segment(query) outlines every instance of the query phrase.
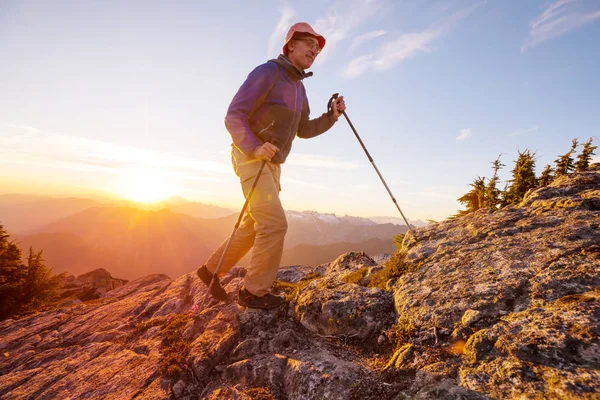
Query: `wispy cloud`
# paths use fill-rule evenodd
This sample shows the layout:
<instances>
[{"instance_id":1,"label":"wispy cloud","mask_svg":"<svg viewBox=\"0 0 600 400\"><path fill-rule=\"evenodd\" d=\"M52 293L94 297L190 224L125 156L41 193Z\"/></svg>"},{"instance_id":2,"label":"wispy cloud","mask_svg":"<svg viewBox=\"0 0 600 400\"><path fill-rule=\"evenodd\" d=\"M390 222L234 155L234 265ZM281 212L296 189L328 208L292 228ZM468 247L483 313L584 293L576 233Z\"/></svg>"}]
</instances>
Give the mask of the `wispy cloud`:
<instances>
[{"instance_id":1,"label":"wispy cloud","mask_svg":"<svg viewBox=\"0 0 600 400\"><path fill-rule=\"evenodd\" d=\"M431 52L430 45L436 40L444 36L457 24L469 15L479 6L486 3L478 3L460 10L440 20L425 30L420 32L403 34L396 38L390 40L378 47L375 52L361 56L351 61L345 69L343 75L348 78L354 78L369 70L376 71L383 71L389 69L421 52Z\"/></svg>"},{"instance_id":2,"label":"wispy cloud","mask_svg":"<svg viewBox=\"0 0 600 400\"><path fill-rule=\"evenodd\" d=\"M430 42L439 36L437 32L431 31L424 31L424 32L413 34L404 34L394 41L388 42L379 48L376 53L361 56L351 61L346 68L343 75L348 78L354 78L369 70L378 71L386 70L407 59L413 56L419 51L430 52L428 46Z\"/></svg>"},{"instance_id":3,"label":"wispy cloud","mask_svg":"<svg viewBox=\"0 0 600 400\"><path fill-rule=\"evenodd\" d=\"M335 49L339 43L344 41L353 35L354 30L379 13L383 8L388 0L337 0L328 8L324 17L317 19L314 25L315 31L327 38L326 47L317 59L317 63L322 63Z\"/></svg>"},{"instance_id":4,"label":"wispy cloud","mask_svg":"<svg viewBox=\"0 0 600 400\"><path fill-rule=\"evenodd\" d=\"M463 141L472 136L473 133L471 128L460 129L460 133L456 138L456 140L461 141Z\"/></svg>"},{"instance_id":5,"label":"wispy cloud","mask_svg":"<svg viewBox=\"0 0 600 400\"><path fill-rule=\"evenodd\" d=\"M538 125L537 125L530 127L531 128L517 130L508 134L507 136L514 136L521 135L537 131L541 127Z\"/></svg>"},{"instance_id":6,"label":"wispy cloud","mask_svg":"<svg viewBox=\"0 0 600 400\"><path fill-rule=\"evenodd\" d=\"M304 186L326 191L334 191L334 189L329 186L321 185L292 178L284 177L282 179L284 185L289 184Z\"/></svg>"},{"instance_id":7,"label":"wispy cloud","mask_svg":"<svg viewBox=\"0 0 600 400\"><path fill-rule=\"evenodd\" d=\"M363 183L359 184L354 184L349 186L355 190L361 190L365 191L372 188L372 184Z\"/></svg>"},{"instance_id":8,"label":"wispy cloud","mask_svg":"<svg viewBox=\"0 0 600 400\"><path fill-rule=\"evenodd\" d=\"M600 9L596 0L595 7L584 9L583 5L577 0L558 0L549 5L540 15L530 22L529 27L529 36L523 43L521 47L521 53L525 52L528 48L533 47L549 39L560 36L574 29L596 20L600 18Z\"/></svg>"},{"instance_id":9,"label":"wispy cloud","mask_svg":"<svg viewBox=\"0 0 600 400\"><path fill-rule=\"evenodd\" d=\"M406 193L406 197L415 197L420 196L430 198L442 199L447 200L454 200L461 195L453 193L455 192L450 193L446 192L441 192L434 190L426 190L420 191L410 192ZM461 192L456 192L459 193Z\"/></svg>"},{"instance_id":10,"label":"wispy cloud","mask_svg":"<svg viewBox=\"0 0 600 400\"><path fill-rule=\"evenodd\" d=\"M351 49L354 49L367 42L368 41L384 35L387 33L385 30L376 30L378 31L373 31L360 35L356 37L352 40Z\"/></svg>"},{"instance_id":11,"label":"wispy cloud","mask_svg":"<svg viewBox=\"0 0 600 400\"><path fill-rule=\"evenodd\" d=\"M360 163L352 161L345 161L338 158L316 155L295 153L290 156L286 163L290 165L294 165L310 167L323 167L341 169L355 169L361 167Z\"/></svg>"},{"instance_id":12,"label":"wispy cloud","mask_svg":"<svg viewBox=\"0 0 600 400\"><path fill-rule=\"evenodd\" d=\"M187 179L204 180L210 180L219 179L214 174L226 174L230 173L231 166L210 161L186 158L163 152L136 148L102 141L44 132L36 128L17 125L12 125L17 127L27 135L19 134L0 135L0 164L26 164L49 168L58 168L82 171L103 171L109 173L119 173L127 169L144 167L148 168L163 169L165 173Z\"/></svg>"},{"instance_id":13,"label":"wispy cloud","mask_svg":"<svg viewBox=\"0 0 600 400\"><path fill-rule=\"evenodd\" d=\"M10 123L6 123L3 125L13 131L21 132L27 135L33 135L41 133L42 131L36 128L30 126L14 124Z\"/></svg>"},{"instance_id":14,"label":"wispy cloud","mask_svg":"<svg viewBox=\"0 0 600 400\"><path fill-rule=\"evenodd\" d=\"M291 6L287 5L280 9L280 16L274 29L270 36L268 44L268 57L275 57L281 53L281 49L283 45L287 31L293 23L293 19L296 15L295 10Z\"/></svg>"}]
</instances>

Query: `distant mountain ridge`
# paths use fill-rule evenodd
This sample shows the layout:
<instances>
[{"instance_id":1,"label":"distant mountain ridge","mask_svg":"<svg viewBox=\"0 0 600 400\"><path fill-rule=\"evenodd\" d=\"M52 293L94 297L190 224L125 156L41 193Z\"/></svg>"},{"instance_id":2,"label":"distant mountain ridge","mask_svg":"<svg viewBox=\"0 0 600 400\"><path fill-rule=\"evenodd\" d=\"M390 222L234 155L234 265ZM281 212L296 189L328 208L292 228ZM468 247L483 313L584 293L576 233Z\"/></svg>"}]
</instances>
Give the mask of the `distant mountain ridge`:
<instances>
[{"instance_id":1,"label":"distant mountain ridge","mask_svg":"<svg viewBox=\"0 0 600 400\"><path fill-rule=\"evenodd\" d=\"M75 197L60 197L24 194L0 194L0 220L6 229L16 234L26 234L41 230L44 226L94 206L105 207L129 207L144 210L158 211L166 208L174 213L185 214L195 218L214 219L237 215L239 211L204 203L189 201L179 196L172 196L166 200L150 204L139 203L127 200L114 200L106 198L101 200ZM320 222L333 224L346 223L369 226L380 224L406 225L400 217L380 216L376 217L338 216L333 213L322 213L315 211L303 211L287 210L286 214L289 221L300 221L306 223ZM408 221L416 227L424 226L428 224L420 220Z\"/></svg>"},{"instance_id":2,"label":"distant mountain ridge","mask_svg":"<svg viewBox=\"0 0 600 400\"><path fill-rule=\"evenodd\" d=\"M0 223L10 232L16 234L22 234L31 233L45 225L81 211L93 206L102 205L97 201L85 198L66 197L59 198L44 196L17 194L2 194L0 197Z\"/></svg>"},{"instance_id":3,"label":"distant mountain ridge","mask_svg":"<svg viewBox=\"0 0 600 400\"><path fill-rule=\"evenodd\" d=\"M341 254L353 251L362 251L372 256L380 256L383 254L392 254L396 252L397 248L392 239L379 239L375 238L356 243L348 242L343 242L326 245L322 245L300 244L288 249L284 250L281 266L295 265L310 266L315 267L325 263L332 262Z\"/></svg>"},{"instance_id":4,"label":"distant mountain ridge","mask_svg":"<svg viewBox=\"0 0 600 400\"><path fill-rule=\"evenodd\" d=\"M193 270L206 261L219 244L228 237L237 217L234 213L225 217L208 219L195 218L187 214L174 212L170 209L150 210L124 206L96 205L47 224L33 232L14 236L25 250L31 245L37 250L44 250L43 257L55 273L66 272L77 275L96 269L105 268L115 275L127 279L134 279L147 274L156 273L177 276ZM288 213L289 225L286 241L286 250L300 245L317 246L311 249L311 257L307 258L301 251L288 251L285 260L295 264L305 260L312 262L326 262L357 245L362 249L371 249L375 254L388 252L394 235L406 231L406 227L389 224L377 224L364 218L346 216L339 218L332 214L321 214L314 212L298 212L292 211ZM376 241L364 248L363 242ZM335 245L336 252L325 247Z\"/></svg>"},{"instance_id":5,"label":"distant mountain ridge","mask_svg":"<svg viewBox=\"0 0 600 400\"><path fill-rule=\"evenodd\" d=\"M363 242L372 239L388 240L391 241L394 236L407 231L407 227L393 224L378 224L368 219L357 217L346 217L338 218L331 215L312 215L308 218L296 218L298 214L293 212L290 219L288 216L288 229L285 241L285 247L290 248L301 244L318 245L322 246L337 243L352 243Z\"/></svg>"},{"instance_id":6,"label":"distant mountain ridge","mask_svg":"<svg viewBox=\"0 0 600 400\"><path fill-rule=\"evenodd\" d=\"M126 207L99 207L95 206L45 226L42 231L29 235L16 237L26 247L32 245L35 249L44 250L43 256L49 266L53 268L55 273L66 272L77 275L96 269L103 268L124 279L134 279L145 274L162 273L173 276L188 272L201 262L218 242L212 230L208 227L192 228L186 220L166 209L158 211L142 210Z\"/></svg>"},{"instance_id":7,"label":"distant mountain ridge","mask_svg":"<svg viewBox=\"0 0 600 400\"><path fill-rule=\"evenodd\" d=\"M316 211L301 211L287 210L286 212L287 220L307 222L311 223L316 222L320 222L333 224L348 223L359 225L367 225L372 226L377 224L377 223L367 218L346 215L338 218L334 213L320 213Z\"/></svg>"},{"instance_id":8,"label":"distant mountain ridge","mask_svg":"<svg viewBox=\"0 0 600 400\"><path fill-rule=\"evenodd\" d=\"M376 216L374 217L369 217L370 220L376 223L380 224L389 223L401 225L406 225L404 221L401 217L381 216ZM418 227L423 227L428 225L428 223L421 220L413 220L407 219L411 226Z\"/></svg>"},{"instance_id":9,"label":"distant mountain ridge","mask_svg":"<svg viewBox=\"0 0 600 400\"><path fill-rule=\"evenodd\" d=\"M41 230L44 226L94 206L103 207L115 206L120 207L131 207L144 210L152 210L156 211L167 208L173 212L186 214L198 218L219 218L236 213L230 209L198 202L191 202L176 196L154 204L146 204L138 203L127 200L119 200L105 199L101 201L86 198L68 197L57 197L23 194L0 194L0 221L9 232L22 235L32 233Z\"/></svg>"}]
</instances>

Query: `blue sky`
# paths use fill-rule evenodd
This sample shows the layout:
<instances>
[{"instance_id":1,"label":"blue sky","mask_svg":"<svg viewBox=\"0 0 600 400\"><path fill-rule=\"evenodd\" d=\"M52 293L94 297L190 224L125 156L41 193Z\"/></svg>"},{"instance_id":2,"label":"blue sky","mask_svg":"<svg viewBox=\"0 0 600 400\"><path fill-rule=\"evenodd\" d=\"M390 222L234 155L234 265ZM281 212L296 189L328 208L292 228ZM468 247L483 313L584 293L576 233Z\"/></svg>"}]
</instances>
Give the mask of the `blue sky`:
<instances>
[{"instance_id":1,"label":"blue sky","mask_svg":"<svg viewBox=\"0 0 600 400\"><path fill-rule=\"evenodd\" d=\"M442 219L462 208L456 199L468 190L475 176L491 176L491 162L501 153L505 169L500 176L506 179L519 149L537 151L537 172L569 149L572 137L600 136L600 3L596 0L553 0L327 1L52 1L0 1L0 192L124 195L155 190L156 194L179 194L183 198L237 208L244 200L230 165L229 150L230 138L222 123L228 103L252 68L279 54L285 33L292 22L307 21L329 41L312 68L315 75L305 81L313 118L324 112L331 93L344 94L350 117L408 219ZM281 196L285 208L366 216L399 215L344 119L328 132L312 140L297 139L283 170Z\"/></svg>"}]
</instances>

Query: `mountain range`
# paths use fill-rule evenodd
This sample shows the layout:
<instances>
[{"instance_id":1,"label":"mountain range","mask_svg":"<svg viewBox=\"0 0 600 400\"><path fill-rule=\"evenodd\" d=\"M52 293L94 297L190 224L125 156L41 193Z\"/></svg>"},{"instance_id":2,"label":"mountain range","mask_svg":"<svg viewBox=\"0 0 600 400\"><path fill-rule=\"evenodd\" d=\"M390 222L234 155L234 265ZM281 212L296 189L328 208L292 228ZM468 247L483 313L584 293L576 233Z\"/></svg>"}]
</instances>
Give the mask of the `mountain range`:
<instances>
[{"instance_id":1,"label":"mountain range","mask_svg":"<svg viewBox=\"0 0 600 400\"><path fill-rule=\"evenodd\" d=\"M117 200L105 198L95 199L68 197L55 197L25 194L0 194L0 221L5 228L16 234L25 234L34 232L42 228L46 225L94 206L103 207L109 206L118 207L131 207L146 210L159 210L166 208L176 213L181 213L200 218L217 218L234 214L235 211L227 208L195 202L191 202L177 196L173 196L163 201L151 204L146 204L123 200Z\"/></svg>"},{"instance_id":2,"label":"mountain range","mask_svg":"<svg viewBox=\"0 0 600 400\"><path fill-rule=\"evenodd\" d=\"M179 276L193 270L203 263L220 243L228 237L238 216L227 209L172 198L162 209L157 206L142 207L130 202L104 204L95 200L70 198L46 198L42 196L2 195L0 199L0 222L21 244L21 249L26 250L31 246L36 250L43 250L43 258L55 273L66 272L77 275L99 268L107 269L115 276L125 279L133 279L152 273L162 273L171 276ZM407 231L406 227L392 224L378 224L366 218L348 216L338 217L333 214L322 214L312 211L287 211L289 224L284 253L285 263L292 264L316 265L330 261L342 252L354 250L363 250L373 254L394 252L393 235ZM249 257L239 263L246 266ZM199 218L202 214L210 217Z\"/></svg>"}]
</instances>

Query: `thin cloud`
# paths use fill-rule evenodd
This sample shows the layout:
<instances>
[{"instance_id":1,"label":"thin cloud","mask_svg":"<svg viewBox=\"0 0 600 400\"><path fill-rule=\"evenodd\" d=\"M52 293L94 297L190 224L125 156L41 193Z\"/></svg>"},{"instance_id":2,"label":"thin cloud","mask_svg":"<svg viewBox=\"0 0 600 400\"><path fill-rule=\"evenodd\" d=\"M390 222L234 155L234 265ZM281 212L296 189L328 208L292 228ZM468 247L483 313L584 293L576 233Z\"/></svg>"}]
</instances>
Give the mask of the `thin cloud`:
<instances>
[{"instance_id":1,"label":"thin cloud","mask_svg":"<svg viewBox=\"0 0 600 400\"><path fill-rule=\"evenodd\" d=\"M410 192L406 193L405 197L415 197L420 196L428 198L433 198L447 200L456 200L458 195L459 198L460 194L449 193L429 190L420 191ZM456 192L459 193L461 192Z\"/></svg>"},{"instance_id":2,"label":"thin cloud","mask_svg":"<svg viewBox=\"0 0 600 400\"><path fill-rule=\"evenodd\" d=\"M366 190L371 189L372 185L371 184L363 183L361 184L357 184L351 185L349 186L356 190Z\"/></svg>"},{"instance_id":3,"label":"thin cloud","mask_svg":"<svg viewBox=\"0 0 600 400\"><path fill-rule=\"evenodd\" d=\"M268 57L275 57L281 53L281 49L283 45L287 31L293 23L293 19L296 15L295 10L291 6L287 5L280 9L280 17L273 31L270 36L268 44Z\"/></svg>"},{"instance_id":4,"label":"thin cloud","mask_svg":"<svg viewBox=\"0 0 600 400\"><path fill-rule=\"evenodd\" d=\"M541 127L538 125L536 125L526 129L517 130L508 134L507 136L514 136L521 135L537 131Z\"/></svg>"},{"instance_id":5,"label":"thin cloud","mask_svg":"<svg viewBox=\"0 0 600 400\"><path fill-rule=\"evenodd\" d=\"M379 13L387 2L387 0L337 0L330 6L326 12L326 16L318 19L314 25L315 31L322 35L326 38L327 42L323 51L317 59L317 63L321 63L325 60L327 56L333 52L339 43L345 40L353 34L354 30Z\"/></svg>"},{"instance_id":6,"label":"thin cloud","mask_svg":"<svg viewBox=\"0 0 600 400\"><path fill-rule=\"evenodd\" d=\"M456 140L461 141L463 141L472 136L472 132L473 133L471 128L464 128L466 129L461 129L460 132L459 136L456 137Z\"/></svg>"},{"instance_id":7,"label":"thin cloud","mask_svg":"<svg viewBox=\"0 0 600 400\"><path fill-rule=\"evenodd\" d=\"M290 158L285 162L290 165L294 165L310 167L322 167L340 169L346 169L346 170L359 168L361 164L351 161L345 161L334 157L306 154L299 154L297 153L290 156Z\"/></svg>"},{"instance_id":8,"label":"thin cloud","mask_svg":"<svg viewBox=\"0 0 600 400\"><path fill-rule=\"evenodd\" d=\"M558 0L553 3L540 15L530 22L529 27L529 36L523 43L521 47L521 54L529 48L533 47L549 39L558 37L572 30L594 21L600 18L600 8L584 10L578 0Z\"/></svg>"},{"instance_id":9,"label":"thin cloud","mask_svg":"<svg viewBox=\"0 0 600 400\"><path fill-rule=\"evenodd\" d=\"M317 184L310 182L299 180L292 178L283 177L282 180L284 185L291 184L309 187L326 191L334 191L331 187Z\"/></svg>"},{"instance_id":10,"label":"thin cloud","mask_svg":"<svg viewBox=\"0 0 600 400\"><path fill-rule=\"evenodd\" d=\"M95 170L113 173L132 168L144 167L162 169L169 173L179 175L193 175L200 179L204 176L208 180L214 179L214 174L224 174L230 172L230 166L210 161L185 158L158 151L141 149L102 141L49 133L38 130L31 135L24 135L0 136L0 158L3 164L26 164L56 168L61 168L86 171Z\"/></svg>"},{"instance_id":11,"label":"thin cloud","mask_svg":"<svg viewBox=\"0 0 600 400\"><path fill-rule=\"evenodd\" d=\"M406 34L402 35L397 39L381 46L375 54L370 54L359 57L351 61L345 69L344 76L348 78L353 78L358 76L368 70L381 71L389 69L401 62L415 55L420 51L427 52L431 51L428 47L429 43L439 36L438 32L430 31L413 34Z\"/></svg>"},{"instance_id":12,"label":"thin cloud","mask_svg":"<svg viewBox=\"0 0 600 400\"><path fill-rule=\"evenodd\" d=\"M361 56L351 61L344 70L343 75L348 78L354 78L367 71L383 71L389 69L421 52L427 53L431 51L430 45L436 40L444 36L457 24L469 15L479 6L486 3L478 3L456 12L448 17L442 19L427 29L421 32L404 34L383 44L373 53Z\"/></svg>"},{"instance_id":13,"label":"thin cloud","mask_svg":"<svg viewBox=\"0 0 600 400\"><path fill-rule=\"evenodd\" d=\"M11 130L15 130L21 132L22 132L27 135L33 135L41 133L42 131L34 127L25 125L21 125L9 123L5 123L4 126L11 129Z\"/></svg>"},{"instance_id":14,"label":"thin cloud","mask_svg":"<svg viewBox=\"0 0 600 400\"><path fill-rule=\"evenodd\" d=\"M368 41L384 35L387 33L385 30L378 30L376 31L372 31L358 36L354 38L350 47L351 49L355 49L364 43L368 42Z\"/></svg>"}]
</instances>

